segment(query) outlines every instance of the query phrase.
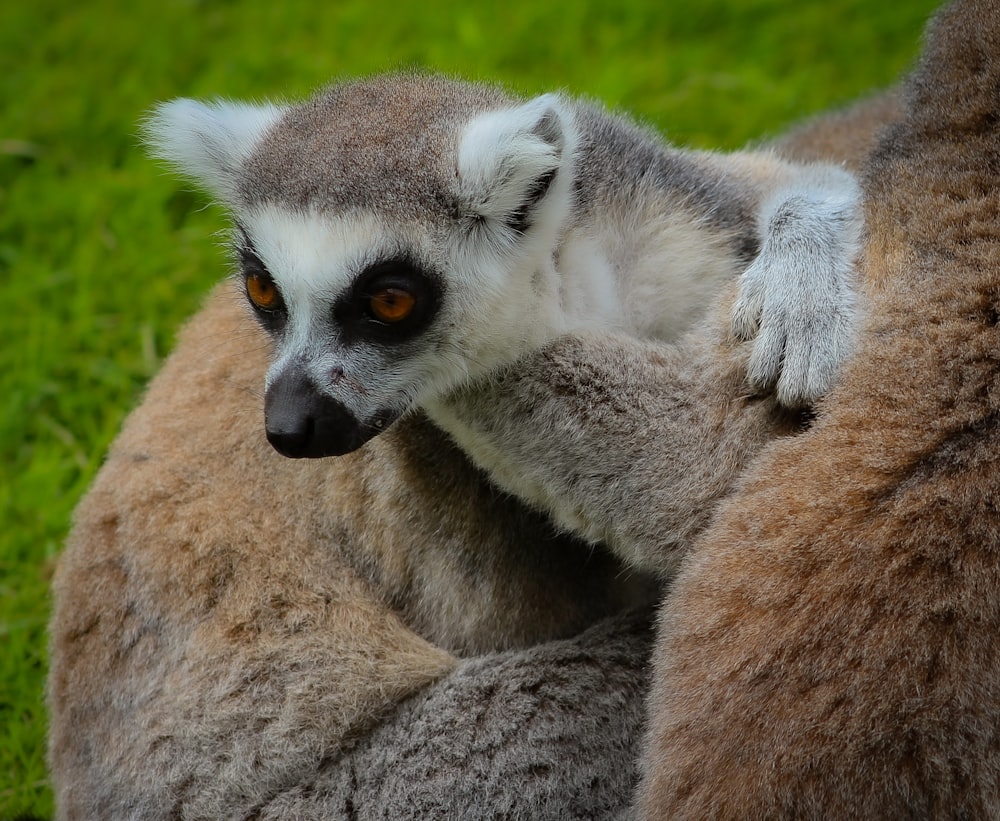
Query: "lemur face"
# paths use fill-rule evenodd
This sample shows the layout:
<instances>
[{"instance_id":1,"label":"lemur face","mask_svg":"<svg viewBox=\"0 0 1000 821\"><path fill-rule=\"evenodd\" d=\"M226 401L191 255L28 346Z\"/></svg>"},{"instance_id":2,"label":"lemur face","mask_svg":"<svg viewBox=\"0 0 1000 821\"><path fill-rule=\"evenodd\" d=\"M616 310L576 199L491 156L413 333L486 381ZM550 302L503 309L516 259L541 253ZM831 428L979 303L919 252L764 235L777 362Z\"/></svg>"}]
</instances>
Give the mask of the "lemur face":
<instances>
[{"instance_id":1,"label":"lemur face","mask_svg":"<svg viewBox=\"0 0 1000 821\"><path fill-rule=\"evenodd\" d=\"M569 203L568 132L557 98L549 96L518 105L493 89L430 78L395 77L337 87L300 106L286 109L177 101L159 109L147 128L156 151L205 184L229 206L234 218L234 253L248 305L276 344L266 380L265 421L269 442L287 457L317 457L347 453L361 446L408 410L522 354L532 316L531 281L538 266L546 263Z\"/></svg>"},{"instance_id":2,"label":"lemur face","mask_svg":"<svg viewBox=\"0 0 1000 821\"><path fill-rule=\"evenodd\" d=\"M441 365L451 357L448 318L451 299L440 255L430 253L426 243L409 241L370 213L347 215L298 214L270 205L241 216L235 239L240 278L251 310L275 342L275 354L266 379L265 417L268 440L286 456L326 456L350 452L380 432L418 402L421 394L443 383L448 370Z\"/></svg>"}]
</instances>

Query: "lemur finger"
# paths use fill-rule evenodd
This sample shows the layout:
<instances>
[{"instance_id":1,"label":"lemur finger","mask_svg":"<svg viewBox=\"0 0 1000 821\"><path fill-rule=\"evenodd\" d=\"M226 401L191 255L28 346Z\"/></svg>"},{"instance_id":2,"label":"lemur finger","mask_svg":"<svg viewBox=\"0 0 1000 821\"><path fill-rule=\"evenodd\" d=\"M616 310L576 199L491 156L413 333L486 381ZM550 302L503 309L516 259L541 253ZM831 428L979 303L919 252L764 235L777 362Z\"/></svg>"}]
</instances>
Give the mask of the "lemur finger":
<instances>
[{"instance_id":1,"label":"lemur finger","mask_svg":"<svg viewBox=\"0 0 1000 821\"><path fill-rule=\"evenodd\" d=\"M793 407L813 404L828 393L836 383L842 366L853 349L855 328L854 319L849 312L835 311L821 324L810 329L810 334L804 338L808 344L799 347L801 354L796 354L794 364L788 356L778 388L778 399L784 405Z\"/></svg>"},{"instance_id":2,"label":"lemur finger","mask_svg":"<svg viewBox=\"0 0 1000 821\"><path fill-rule=\"evenodd\" d=\"M777 381L776 394L779 403L786 407L795 408L809 405L817 398L821 389L815 382L820 378L825 358L812 343L809 336L794 335L794 338L787 341L780 376Z\"/></svg>"},{"instance_id":3,"label":"lemur finger","mask_svg":"<svg viewBox=\"0 0 1000 821\"><path fill-rule=\"evenodd\" d=\"M776 323L766 323L761 328L753 345L747 368L747 378L752 388L761 391L769 390L775 385L781 372L785 354L786 336L785 329Z\"/></svg>"},{"instance_id":4,"label":"lemur finger","mask_svg":"<svg viewBox=\"0 0 1000 821\"><path fill-rule=\"evenodd\" d=\"M753 338L758 332L762 320L764 303L764 287L761 278L749 268L744 274L741 281L739 291L731 312L731 328L734 338L743 341L747 341Z\"/></svg>"},{"instance_id":5,"label":"lemur finger","mask_svg":"<svg viewBox=\"0 0 1000 821\"><path fill-rule=\"evenodd\" d=\"M755 336L760 326L762 311L760 302L754 303L747 301L739 300L734 306L731 319L731 328L733 337L740 341L748 341Z\"/></svg>"}]
</instances>

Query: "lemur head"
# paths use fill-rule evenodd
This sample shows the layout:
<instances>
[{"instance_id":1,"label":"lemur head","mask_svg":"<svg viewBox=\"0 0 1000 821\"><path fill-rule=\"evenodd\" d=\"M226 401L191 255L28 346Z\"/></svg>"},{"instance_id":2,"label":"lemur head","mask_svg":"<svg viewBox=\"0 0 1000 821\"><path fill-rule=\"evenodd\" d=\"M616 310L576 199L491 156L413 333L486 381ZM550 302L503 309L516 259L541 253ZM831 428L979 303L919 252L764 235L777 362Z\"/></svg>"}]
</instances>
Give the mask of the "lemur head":
<instances>
[{"instance_id":1,"label":"lemur head","mask_svg":"<svg viewBox=\"0 0 1000 821\"><path fill-rule=\"evenodd\" d=\"M574 136L572 116L560 98L550 94L523 103L496 89L431 77L393 76L335 86L303 104L290 107L176 100L155 110L146 131L154 152L202 184L230 210L234 223L234 249L249 305L276 343L266 381L265 415L268 439L283 454L298 457L342 454L356 449L410 409L516 357L546 337L544 311L559 234L571 210Z\"/></svg>"}]
</instances>

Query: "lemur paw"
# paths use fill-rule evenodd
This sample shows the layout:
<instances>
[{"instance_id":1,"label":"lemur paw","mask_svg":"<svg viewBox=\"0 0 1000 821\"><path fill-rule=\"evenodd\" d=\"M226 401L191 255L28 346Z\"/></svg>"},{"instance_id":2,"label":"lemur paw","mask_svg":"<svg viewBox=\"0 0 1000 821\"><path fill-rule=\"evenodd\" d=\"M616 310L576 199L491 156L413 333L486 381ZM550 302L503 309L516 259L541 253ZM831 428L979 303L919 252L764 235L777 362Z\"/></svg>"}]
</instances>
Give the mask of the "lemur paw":
<instances>
[{"instance_id":1,"label":"lemur paw","mask_svg":"<svg viewBox=\"0 0 1000 821\"><path fill-rule=\"evenodd\" d=\"M761 251L742 276L732 315L732 333L738 340L754 340L748 364L748 381L756 391L774 390L781 405L796 407L811 405L833 387L841 366L854 349L859 302L854 281L854 265L861 241L862 226L859 193L852 177L840 171L832 176L839 185L833 191L801 189L774 197L765 210L766 230Z\"/></svg>"}]
</instances>

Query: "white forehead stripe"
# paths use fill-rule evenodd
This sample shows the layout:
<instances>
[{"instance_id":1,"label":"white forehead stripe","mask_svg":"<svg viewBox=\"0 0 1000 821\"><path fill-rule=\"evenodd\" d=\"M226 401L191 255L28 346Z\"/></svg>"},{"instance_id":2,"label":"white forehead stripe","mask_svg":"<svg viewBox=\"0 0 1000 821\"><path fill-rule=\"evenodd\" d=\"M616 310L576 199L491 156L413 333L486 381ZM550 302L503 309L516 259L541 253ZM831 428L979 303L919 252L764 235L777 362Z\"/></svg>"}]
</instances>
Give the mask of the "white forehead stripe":
<instances>
[{"instance_id":1,"label":"white forehead stripe","mask_svg":"<svg viewBox=\"0 0 1000 821\"><path fill-rule=\"evenodd\" d=\"M398 246L375 214L359 212L348 215L335 216L313 212L298 212L269 203L241 215L239 221L254 249L278 285L289 312L289 323L285 341L269 372L268 380L295 359L303 359L305 353L318 349L313 320L329 310L329 303L344 291L362 270L397 250ZM310 360L315 357L311 354L304 359Z\"/></svg>"},{"instance_id":2,"label":"white forehead stripe","mask_svg":"<svg viewBox=\"0 0 1000 821\"><path fill-rule=\"evenodd\" d=\"M386 228L374 214L359 212L348 215L333 216L312 212L296 212L273 205L266 205L242 216L241 223L258 254L278 285L292 314L309 310L309 305L316 299L331 300L344 290L361 270L399 249Z\"/></svg>"}]
</instances>

